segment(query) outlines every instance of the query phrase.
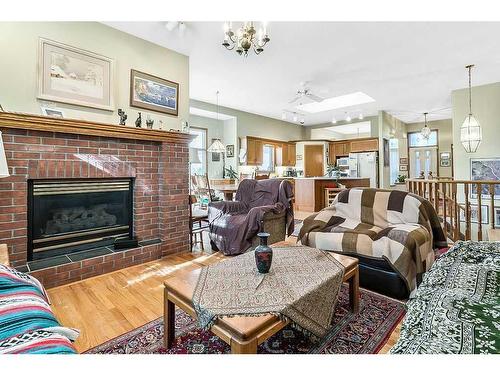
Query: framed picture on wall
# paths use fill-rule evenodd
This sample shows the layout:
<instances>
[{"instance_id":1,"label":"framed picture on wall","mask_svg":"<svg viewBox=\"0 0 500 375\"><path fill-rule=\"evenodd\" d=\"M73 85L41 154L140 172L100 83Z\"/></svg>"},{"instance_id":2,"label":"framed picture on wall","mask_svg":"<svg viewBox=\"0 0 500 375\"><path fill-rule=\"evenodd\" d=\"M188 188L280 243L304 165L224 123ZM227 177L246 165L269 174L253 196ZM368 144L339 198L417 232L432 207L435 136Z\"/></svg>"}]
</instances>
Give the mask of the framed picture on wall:
<instances>
[{"instance_id":1,"label":"framed picture on wall","mask_svg":"<svg viewBox=\"0 0 500 375\"><path fill-rule=\"evenodd\" d=\"M221 153L215 152L211 152L212 157L212 162L220 162L221 160ZM212 140L211 144L213 144L215 140L219 139L217 138L212 138Z\"/></svg>"},{"instance_id":2,"label":"framed picture on wall","mask_svg":"<svg viewBox=\"0 0 500 375\"><path fill-rule=\"evenodd\" d=\"M399 166L399 170L402 171L408 171L408 165L404 165L400 164Z\"/></svg>"},{"instance_id":3,"label":"framed picture on wall","mask_svg":"<svg viewBox=\"0 0 500 375\"><path fill-rule=\"evenodd\" d=\"M407 165L408 163L408 158L404 157L403 157L399 159L399 164L402 165Z\"/></svg>"},{"instance_id":4,"label":"framed picture on wall","mask_svg":"<svg viewBox=\"0 0 500 375\"><path fill-rule=\"evenodd\" d=\"M494 227L496 228L500 228L500 207L495 207L494 210Z\"/></svg>"},{"instance_id":5,"label":"framed picture on wall","mask_svg":"<svg viewBox=\"0 0 500 375\"><path fill-rule=\"evenodd\" d=\"M234 145L226 145L226 157L230 158L234 157Z\"/></svg>"},{"instance_id":6,"label":"framed picture on wall","mask_svg":"<svg viewBox=\"0 0 500 375\"><path fill-rule=\"evenodd\" d=\"M114 111L114 60L98 54L40 37L39 42L38 81L38 98L41 99L106 110Z\"/></svg>"},{"instance_id":7,"label":"framed picture on wall","mask_svg":"<svg viewBox=\"0 0 500 375\"><path fill-rule=\"evenodd\" d=\"M478 206L476 205L470 205L470 213L471 223L478 223ZM488 224L489 222L489 206L487 205L481 205L482 209L481 215L482 217L482 224ZM465 222L465 214L464 210L460 210L460 221Z\"/></svg>"},{"instance_id":8,"label":"framed picture on wall","mask_svg":"<svg viewBox=\"0 0 500 375\"><path fill-rule=\"evenodd\" d=\"M42 105L41 110L42 114L46 116L49 116L59 118L64 118L64 112L61 110L57 108L43 107Z\"/></svg>"},{"instance_id":9,"label":"framed picture on wall","mask_svg":"<svg viewBox=\"0 0 500 375\"><path fill-rule=\"evenodd\" d=\"M500 158L480 158L476 159L470 159L470 172L471 180L499 180L500 172ZM482 185L482 197L486 198L490 197L490 185ZM472 183L471 196L472 199L476 199L478 194L476 185ZM500 199L500 184L496 185L495 184L494 199Z\"/></svg>"},{"instance_id":10,"label":"framed picture on wall","mask_svg":"<svg viewBox=\"0 0 500 375\"><path fill-rule=\"evenodd\" d=\"M443 167L450 167L451 165L451 160L449 159L440 159L440 166Z\"/></svg>"},{"instance_id":11,"label":"framed picture on wall","mask_svg":"<svg viewBox=\"0 0 500 375\"><path fill-rule=\"evenodd\" d=\"M130 106L163 113L171 115L178 116L179 84L168 80L145 73L135 70L131 70L130 85Z\"/></svg>"}]
</instances>

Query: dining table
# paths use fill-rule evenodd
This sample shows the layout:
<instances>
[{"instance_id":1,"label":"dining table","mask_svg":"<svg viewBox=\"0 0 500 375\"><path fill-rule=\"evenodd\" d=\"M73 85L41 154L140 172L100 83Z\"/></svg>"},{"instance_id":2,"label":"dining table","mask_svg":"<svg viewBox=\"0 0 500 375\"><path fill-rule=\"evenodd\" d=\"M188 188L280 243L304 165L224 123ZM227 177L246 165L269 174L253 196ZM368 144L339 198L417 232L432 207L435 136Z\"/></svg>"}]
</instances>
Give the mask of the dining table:
<instances>
[{"instance_id":1,"label":"dining table","mask_svg":"<svg viewBox=\"0 0 500 375\"><path fill-rule=\"evenodd\" d=\"M228 201L232 201L234 199L234 195L236 192L238 188L238 184L237 183L235 184L213 184L209 187L215 191L216 191L220 192L224 194L224 200Z\"/></svg>"}]
</instances>

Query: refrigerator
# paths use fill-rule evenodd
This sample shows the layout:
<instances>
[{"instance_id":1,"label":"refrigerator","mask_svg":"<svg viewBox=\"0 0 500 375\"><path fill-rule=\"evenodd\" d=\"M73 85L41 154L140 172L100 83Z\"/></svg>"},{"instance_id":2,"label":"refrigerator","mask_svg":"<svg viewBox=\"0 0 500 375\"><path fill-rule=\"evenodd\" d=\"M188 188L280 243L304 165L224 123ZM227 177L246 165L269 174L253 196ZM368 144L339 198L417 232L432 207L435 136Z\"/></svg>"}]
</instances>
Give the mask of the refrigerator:
<instances>
[{"instance_id":1,"label":"refrigerator","mask_svg":"<svg viewBox=\"0 0 500 375\"><path fill-rule=\"evenodd\" d=\"M378 152L361 152L359 153L349 153L349 177L355 177L370 178L370 187L374 188L378 187Z\"/></svg>"}]
</instances>

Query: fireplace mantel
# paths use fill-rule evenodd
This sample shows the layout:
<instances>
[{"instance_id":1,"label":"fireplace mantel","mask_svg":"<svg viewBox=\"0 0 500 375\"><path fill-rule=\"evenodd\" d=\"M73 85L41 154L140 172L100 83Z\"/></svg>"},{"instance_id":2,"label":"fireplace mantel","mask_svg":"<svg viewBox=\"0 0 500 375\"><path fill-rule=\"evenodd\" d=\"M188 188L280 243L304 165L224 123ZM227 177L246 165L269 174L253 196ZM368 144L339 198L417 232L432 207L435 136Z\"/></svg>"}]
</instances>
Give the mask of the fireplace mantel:
<instances>
[{"instance_id":1,"label":"fireplace mantel","mask_svg":"<svg viewBox=\"0 0 500 375\"><path fill-rule=\"evenodd\" d=\"M65 133L127 139L153 141L161 142L190 143L192 135L180 132L159 130L101 123L82 120L70 119L65 119L28 114L8 112L0 112L0 128L8 128Z\"/></svg>"}]
</instances>

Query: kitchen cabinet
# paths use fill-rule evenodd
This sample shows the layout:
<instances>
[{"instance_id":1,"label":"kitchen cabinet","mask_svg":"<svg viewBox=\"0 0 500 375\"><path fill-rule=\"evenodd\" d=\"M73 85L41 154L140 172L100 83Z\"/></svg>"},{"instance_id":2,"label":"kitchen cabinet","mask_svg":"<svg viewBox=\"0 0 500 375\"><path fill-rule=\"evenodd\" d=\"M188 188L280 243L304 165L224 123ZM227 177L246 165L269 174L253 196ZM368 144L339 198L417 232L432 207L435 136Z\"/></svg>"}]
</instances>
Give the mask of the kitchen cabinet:
<instances>
[{"instance_id":1,"label":"kitchen cabinet","mask_svg":"<svg viewBox=\"0 0 500 375\"><path fill-rule=\"evenodd\" d=\"M365 152L378 151L378 138L371 138L367 139L362 139L347 141L338 141L329 143L329 155L328 162L333 165L336 164L336 159L339 157L348 156L349 153L356 152Z\"/></svg>"},{"instance_id":2,"label":"kitchen cabinet","mask_svg":"<svg viewBox=\"0 0 500 375\"><path fill-rule=\"evenodd\" d=\"M378 139L366 139L364 140L355 140L351 141L351 143L350 148L351 152L363 152L378 151Z\"/></svg>"},{"instance_id":3,"label":"kitchen cabinet","mask_svg":"<svg viewBox=\"0 0 500 375\"><path fill-rule=\"evenodd\" d=\"M247 137L245 140L247 153L246 156L246 165L261 165L263 161L263 142L259 139Z\"/></svg>"},{"instance_id":4,"label":"kitchen cabinet","mask_svg":"<svg viewBox=\"0 0 500 375\"><path fill-rule=\"evenodd\" d=\"M295 166L296 164L296 147L295 143L288 143L286 144L287 152L287 162L287 166Z\"/></svg>"}]
</instances>

